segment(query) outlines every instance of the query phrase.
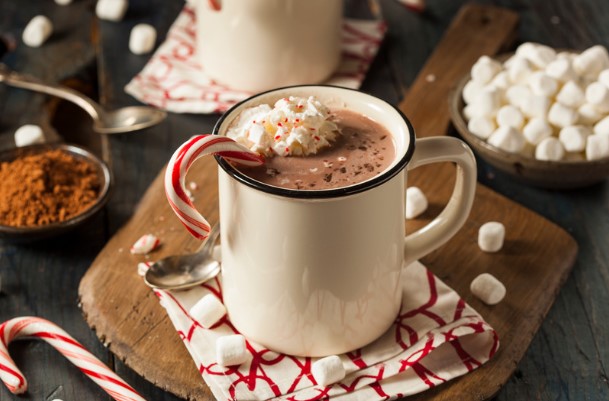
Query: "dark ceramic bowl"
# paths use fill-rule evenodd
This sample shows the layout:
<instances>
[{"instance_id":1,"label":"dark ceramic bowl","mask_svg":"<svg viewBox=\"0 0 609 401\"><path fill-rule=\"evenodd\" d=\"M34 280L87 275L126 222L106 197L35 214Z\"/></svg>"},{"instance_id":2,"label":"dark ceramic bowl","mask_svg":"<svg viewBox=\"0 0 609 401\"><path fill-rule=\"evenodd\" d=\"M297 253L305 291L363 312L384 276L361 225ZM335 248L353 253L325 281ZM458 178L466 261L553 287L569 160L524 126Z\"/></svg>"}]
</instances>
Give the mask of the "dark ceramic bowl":
<instances>
[{"instance_id":1,"label":"dark ceramic bowl","mask_svg":"<svg viewBox=\"0 0 609 401\"><path fill-rule=\"evenodd\" d=\"M107 165L99 158L87 150L78 146L58 143L51 144L39 144L10 149L0 152L0 162L5 162L10 161L27 154L35 154L54 149L61 149L76 158L85 160L91 163L96 169L100 179L100 189L98 197L95 203L83 212L64 221L41 226L27 227L17 227L4 225L0 225L0 239L11 242L24 242L37 240L62 234L80 225L95 215L107 202L110 196L113 180L111 172Z\"/></svg>"},{"instance_id":2,"label":"dark ceramic bowl","mask_svg":"<svg viewBox=\"0 0 609 401\"><path fill-rule=\"evenodd\" d=\"M573 189L588 186L604 180L609 176L609 158L591 161L584 160L544 161L518 154L510 153L491 145L470 132L463 114L463 109L465 105L462 95L463 88L470 78L469 73L459 80L449 96L449 105L450 113L453 124L461 136L480 157L491 165L523 182L540 188L557 189ZM495 59L504 60L510 55L505 55Z\"/></svg>"}]
</instances>

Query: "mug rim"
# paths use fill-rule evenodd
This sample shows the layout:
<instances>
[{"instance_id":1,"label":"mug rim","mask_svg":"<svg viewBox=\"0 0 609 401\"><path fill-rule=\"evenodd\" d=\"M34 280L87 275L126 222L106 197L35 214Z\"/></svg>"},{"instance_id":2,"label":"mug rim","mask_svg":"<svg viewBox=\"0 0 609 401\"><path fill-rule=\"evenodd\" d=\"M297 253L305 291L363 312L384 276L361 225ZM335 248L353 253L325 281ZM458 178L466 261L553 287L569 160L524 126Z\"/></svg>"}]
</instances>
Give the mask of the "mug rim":
<instances>
[{"instance_id":1,"label":"mug rim","mask_svg":"<svg viewBox=\"0 0 609 401\"><path fill-rule=\"evenodd\" d=\"M214 155L218 164L226 173L239 182L257 190L284 197L303 199L326 199L354 195L374 188L390 180L405 168L411 159L414 152L416 136L411 122L398 108L382 99L360 90L332 85L322 84L309 84L305 85L293 85L275 88L254 94L232 106L218 119L211 134L220 136L220 128L226 119L238 108L245 103L272 92L280 91L292 88L320 87L333 88L344 91L356 92L372 98L393 108L403 120L408 129L409 139L408 147L401 158L390 168L379 175L362 182L353 185L328 189L308 190L291 189L273 186L256 180L244 174L220 156Z\"/></svg>"}]
</instances>

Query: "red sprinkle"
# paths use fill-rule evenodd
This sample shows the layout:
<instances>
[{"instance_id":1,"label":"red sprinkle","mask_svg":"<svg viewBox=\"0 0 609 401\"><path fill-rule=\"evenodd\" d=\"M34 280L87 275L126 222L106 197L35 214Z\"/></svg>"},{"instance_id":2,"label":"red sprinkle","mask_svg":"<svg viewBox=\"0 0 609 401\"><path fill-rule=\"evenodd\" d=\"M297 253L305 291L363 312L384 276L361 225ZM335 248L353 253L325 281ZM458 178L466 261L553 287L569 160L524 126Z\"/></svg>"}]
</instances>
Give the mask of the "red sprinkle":
<instances>
[{"instance_id":1,"label":"red sprinkle","mask_svg":"<svg viewBox=\"0 0 609 401\"><path fill-rule=\"evenodd\" d=\"M278 122L280 123L277 123L277 126L282 127L283 127L282 123Z\"/></svg>"},{"instance_id":2,"label":"red sprinkle","mask_svg":"<svg viewBox=\"0 0 609 401\"><path fill-rule=\"evenodd\" d=\"M286 154L287 153L289 152L289 148L287 146L285 149Z\"/></svg>"},{"instance_id":3,"label":"red sprinkle","mask_svg":"<svg viewBox=\"0 0 609 401\"><path fill-rule=\"evenodd\" d=\"M276 137L273 139L278 140L282 137L280 135L276 135L278 136L274 136Z\"/></svg>"},{"instance_id":4,"label":"red sprinkle","mask_svg":"<svg viewBox=\"0 0 609 401\"><path fill-rule=\"evenodd\" d=\"M313 128L310 128L311 131L315 131L317 129Z\"/></svg>"},{"instance_id":5,"label":"red sprinkle","mask_svg":"<svg viewBox=\"0 0 609 401\"><path fill-rule=\"evenodd\" d=\"M314 136L314 139L318 141L320 140L320 137L318 136Z\"/></svg>"},{"instance_id":6,"label":"red sprinkle","mask_svg":"<svg viewBox=\"0 0 609 401\"><path fill-rule=\"evenodd\" d=\"M300 122L300 119L296 118L295 121L296 122Z\"/></svg>"}]
</instances>

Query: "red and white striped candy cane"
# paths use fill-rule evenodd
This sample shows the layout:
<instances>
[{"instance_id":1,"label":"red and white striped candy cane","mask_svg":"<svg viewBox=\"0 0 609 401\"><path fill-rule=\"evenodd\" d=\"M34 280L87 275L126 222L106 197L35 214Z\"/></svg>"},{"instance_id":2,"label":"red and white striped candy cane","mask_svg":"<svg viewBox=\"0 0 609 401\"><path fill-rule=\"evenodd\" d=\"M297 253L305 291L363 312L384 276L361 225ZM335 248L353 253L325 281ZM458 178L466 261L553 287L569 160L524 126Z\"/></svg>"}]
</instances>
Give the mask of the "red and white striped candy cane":
<instances>
[{"instance_id":1,"label":"red and white striped candy cane","mask_svg":"<svg viewBox=\"0 0 609 401\"><path fill-rule=\"evenodd\" d=\"M185 180L186 174L192 163L200 157L207 155L218 155L229 161L244 165L255 166L264 164L264 157L257 153L250 150L227 137L207 134L195 136L186 142L176 150L169 162L165 174L165 190L167 198L173 210L190 233L198 239L203 240L209 235L210 226L206 219L197 211L185 190Z\"/></svg>"},{"instance_id":2,"label":"red and white striped candy cane","mask_svg":"<svg viewBox=\"0 0 609 401\"><path fill-rule=\"evenodd\" d=\"M0 325L0 378L12 393L17 394L24 393L27 389L26 378L18 368L8 353L8 345L12 340L27 338L37 338L46 341L62 354L111 396L116 401L146 401L136 391L67 333L56 325L47 320L35 317L18 317L7 321Z\"/></svg>"}]
</instances>

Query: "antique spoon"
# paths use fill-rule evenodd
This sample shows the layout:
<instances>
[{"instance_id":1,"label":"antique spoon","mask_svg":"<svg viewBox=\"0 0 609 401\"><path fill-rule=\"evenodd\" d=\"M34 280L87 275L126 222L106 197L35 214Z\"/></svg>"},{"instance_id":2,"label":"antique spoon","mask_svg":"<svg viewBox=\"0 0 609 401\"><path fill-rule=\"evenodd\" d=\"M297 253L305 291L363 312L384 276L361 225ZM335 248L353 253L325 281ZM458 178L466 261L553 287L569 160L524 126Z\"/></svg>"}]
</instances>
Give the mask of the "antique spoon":
<instances>
[{"instance_id":1,"label":"antique spoon","mask_svg":"<svg viewBox=\"0 0 609 401\"><path fill-rule=\"evenodd\" d=\"M200 284L216 276L220 271L220 263L212 257L212 251L220 233L219 224L213 227L209 236L200 250L195 253L191 254L170 256L160 260L151 265L144 277L146 284L153 288L169 290L178 289L186 289Z\"/></svg>"},{"instance_id":2,"label":"antique spoon","mask_svg":"<svg viewBox=\"0 0 609 401\"><path fill-rule=\"evenodd\" d=\"M102 134L114 134L130 132L143 129L157 124L163 120L166 116L166 112L164 111L145 106L132 106L120 108L112 111L106 111L97 103L91 99L76 91L66 87L44 83L36 78L10 70L6 65L0 63L0 81L11 86L43 93L59 97L74 103L86 111L94 119L93 130Z\"/></svg>"}]
</instances>

